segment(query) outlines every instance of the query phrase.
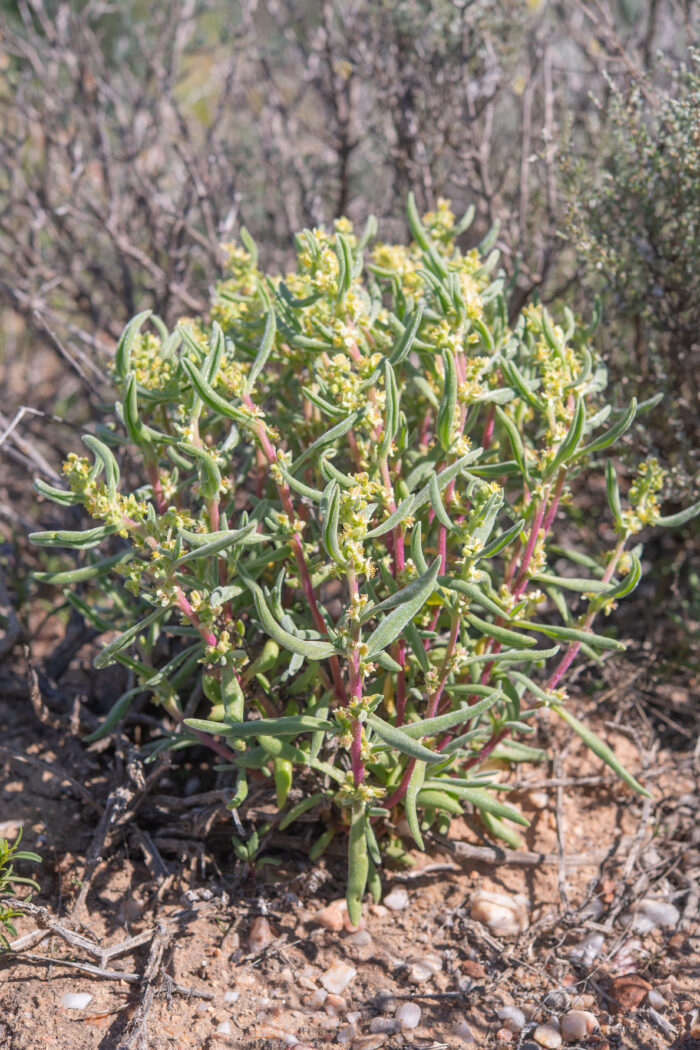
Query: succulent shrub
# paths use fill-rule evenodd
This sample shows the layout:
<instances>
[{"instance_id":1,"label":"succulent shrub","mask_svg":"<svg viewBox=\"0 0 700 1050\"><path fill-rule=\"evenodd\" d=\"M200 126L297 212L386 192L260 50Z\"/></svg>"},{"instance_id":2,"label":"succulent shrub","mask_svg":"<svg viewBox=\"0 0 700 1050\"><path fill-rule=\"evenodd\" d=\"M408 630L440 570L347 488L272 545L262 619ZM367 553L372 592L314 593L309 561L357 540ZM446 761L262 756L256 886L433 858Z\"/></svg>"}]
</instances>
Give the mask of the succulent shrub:
<instances>
[{"instance_id":1,"label":"succulent shrub","mask_svg":"<svg viewBox=\"0 0 700 1050\"><path fill-rule=\"evenodd\" d=\"M70 455L64 466L66 489L36 483L41 494L61 504L81 504L97 523L87 530L34 533L34 543L83 550L79 567L45 575L102 631L117 631L94 661L99 668L120 661L137 677L92 738L127 719L133 698L150 692L174 730L150 743L151 750L207 743L236 775L232 810L244 804L250 779L271 778L284 827L317 806L332 815L311 856L318 856L334 836L347 838L349 913L357 921L366 888L378 896L383 851L402 816L419 847L427 830L465 812L477 815L489 834L517 846L515 825L527 823L494 779L492 762L540 760L544 753L527 743L543 710L561 718L636 791L645 790L568 707L564 677L576 658L624 648L611 629L594 629L594 620L636 587L642 571L636 535L646 525L680 523L700 508L664 519L658 507L664 472L655 461L644 462L623 501L609 451L643 406L616 408L605 397L606 373L586 327L565 309L560 324L539 305L528 306L509 326L505 285L489 240L464 253L457 244L471 217L457 223L446 201L421 220L409 199L410 245L378 243L372 219L360 236L344 218L331 231L307 229L296 238L296 266L284 275L264 273L249 234L226 248L229 266L212 299L210 324L190 317L170 333L160 319L141 313L128 325L114 354L115 414L84 438L89 456ZM604 462L614 538L609 548L591 549L569 507L571 479L585 479ZM250 856L250 842L235 841L238 856Z\"/></svg>"}]
</instances>

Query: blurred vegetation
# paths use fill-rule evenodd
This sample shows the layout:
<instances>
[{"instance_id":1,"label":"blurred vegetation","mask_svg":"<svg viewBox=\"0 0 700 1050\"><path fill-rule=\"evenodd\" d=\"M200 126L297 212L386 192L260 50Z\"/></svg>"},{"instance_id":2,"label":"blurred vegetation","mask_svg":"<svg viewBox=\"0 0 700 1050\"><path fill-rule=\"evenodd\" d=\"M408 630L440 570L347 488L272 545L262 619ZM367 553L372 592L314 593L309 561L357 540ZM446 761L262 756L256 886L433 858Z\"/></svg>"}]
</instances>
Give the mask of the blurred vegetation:
<instances>
[{"instance_id":1,"label":"blurred vegetation","mask_svg":"<svg viewBox=\"0 0 700 1050\"><path fill-rule=\"evenodd\" d=\"M606 321L603 331L615 370L645 384L648 393L663 390L673 411L659 422L659 438L667 456L689 473L696 467L700 386L700 197L700 56L691 50L689 64L670 71L667 89L658 89L648 77L637 79L629 91L615 90L608 110L609 133L596 168L579 162L568 169L569 233L587 267L588 286L602 296Z\"/></svg>"},{"instance_id":2,"label":"blurred vegetation","mask_svg":"<svg viewBox=\"0 0 700 1050\"><path fill-rule=\"evenodd\" d=\"M588 315L594 293L602 294L607 352L619 378L640 374L647 387L669 391L671 409L651 443L692 473L687 449L697 443L697 280L691 272L697 245L696 140L698 70L690 54L700 27L697 0L328 0L126 0L119 4L97 0L4 0L0 62L0 299L9 306L0 340L0 384L4 390L2 427L26 397L27 376L46 381L31 403L52 409L54 396L73 406L77 422L85 392L95 403L105 390L105 363L128 316L151 306L169 323L202 310L224 264L220 243L235 240L243 223L256 235L265 265L283 265L295 229L329 225L335 215L377 213L388 239L405 237L402 203L410 189L424 211L448 197L458 212L474 203L477 215L463 246L473 247L493 226L510 286L512 317L531 299L574 301ZM27 415L21 429L42 439L44 423Z\"/></svg>"}]
</instances>

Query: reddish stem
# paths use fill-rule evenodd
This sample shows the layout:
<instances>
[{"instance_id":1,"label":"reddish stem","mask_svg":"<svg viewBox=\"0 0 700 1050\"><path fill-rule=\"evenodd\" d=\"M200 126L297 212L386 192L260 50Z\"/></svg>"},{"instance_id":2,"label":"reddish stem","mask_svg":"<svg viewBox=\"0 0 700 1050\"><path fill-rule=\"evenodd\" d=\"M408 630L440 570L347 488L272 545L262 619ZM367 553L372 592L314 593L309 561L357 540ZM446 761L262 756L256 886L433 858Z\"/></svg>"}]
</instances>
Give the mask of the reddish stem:
<instances>
[{"instance_id":1,"label":"reddish stem","mask_svg":"<svg viewBox=\"0 0 700 1050\"><path fill-rule=\"evenodd\" d=\"M536 509L528 542L522 560L519 571L516 577L512 590L514 598L519 598L527 584L527 576L530 564L538 538L544 516L546 505L546 498L539 502Z\"/></svg>"},{"instance_id":2,"label":"reddish stem","mask_svg":"<svg viewBox=\"0 0 700 1050\"><path fill-rule=\"evenodd\" d=\"M162 481L158 467L155 461L146 462L148 477L151 482L156 508L159 514L164 514L167 510L168 504L163 491Z\"/></svg>"},{"instance_id":3,"label":"reddish stem","mask_svg":"<svg viewBox=\"0 0 700 1050\"><path fill-rule=\"evenodd\" d=\"M482 438L482 446L486 451L490 446L493 436L495 421L495 407L492 403L489 408Z\"/></svg>"},{"instance_id":4,"label":"reddish stem","mask_svg":"<svg viewBox=\"0 0 700 1050\"><path fill-rule=\"evenodd\" d=\"M480 763L491 754L500 742L510 734L510 730L506 727L502 727L480 751L466 762L462 765L463 770L467 770Z\"/></svg>"},{"instance_id":5,"label":"reddish stem","mask_svg":"<svg viewBox=\"0 0 700 1050\"><path fill-rule=\"evenodd\" d=\"M192 607L182 588L176 585L176 605L190 622L199 632L206 644L211 647L215 647L217 643L216 635L207 627L202 624L197 614Z\"/></svg>"},{"instance_id":6,"label":"reddish stem","mask_svg":"<svg viewBox=\"0 0 700 1050\"><path fill-rule=\"evenodd\" d=\"M381 806L389 810L400 803L405 796L415 767L416 759L410 759L405 769L400 782L395 790L388 798L381 802Z\"/></svg>"},{"instance_id":7,"label":"reddish stem","mask_svg":"<svg viewBox=\"0 0 700 1050\"><path fill-rule=\"evenodd\" d=\"M187 731L195 735L200 742L214 752L229 762L235 761L237 755L226 746L225 744L221 743L212 736L202 731L186 726ZM181 712L169 705L167 705L166 709L179 725L184 725L185 719Z\"/></svg>"},{"instance_id":8,"label":"reddish stem","mask_svg":"<svg viewBox=\"0 0 700 1050\"><path fill-rule=\"evenodd\" d=\"M316 629L323 635L327 635L327 628L317 602L300 538L295 534L291 542L303 591L310 608ZM266 432L264 423L258 422L255 427L256 435L263 453L270 466L277 463L276 452ZM338 658L332 655L329 660L336 697L344 704L348 703ZM297 519L292 502L290 488L283 480L276 485L284 511L292 527ZM255 407L250 396L245 394L242 401L250 411L254 411Z\"/></svg>"},{"instance_id":9,"label":"reddish stem","mask_svg":"<svg viewBox=\"0 0 700 1050\"><path fill-rule=\"evenodd\" d=\"M572 664L581 648L581 642L575 642L570 645L547 682L546 691L555 689L563 676ZM609 583L613 576L628 537L626 533L618 542L608 565L601 580L602 583ZM592 624L596 613L590 610L586 616L582 629L587 632Z\"/></svg>"},{"instance_id":10,"label":"reddish stem","mask_svg":"<svg viewBox=\"0 0 700 1050\"><path fill-rule=\"evenodd\" d=\"M354 786L358 787L363 781L365 777L365 768L361 757L362 741L362 723L358 720L354 720L352 727L352 734L351 757Z\"/></svg>"},{"instance_id":11,"label":"reddish stem","mask_svg":"<svg viewBox=\"0 0 700 1050\"><path fill-rule=\"evenodd\" d=\"M566 472L565 468L561 468L557 478L552 500L544 520L542 527L545 536L549 533L556 515L561 497L566 477Z\"/></svg>"}]
</instances>

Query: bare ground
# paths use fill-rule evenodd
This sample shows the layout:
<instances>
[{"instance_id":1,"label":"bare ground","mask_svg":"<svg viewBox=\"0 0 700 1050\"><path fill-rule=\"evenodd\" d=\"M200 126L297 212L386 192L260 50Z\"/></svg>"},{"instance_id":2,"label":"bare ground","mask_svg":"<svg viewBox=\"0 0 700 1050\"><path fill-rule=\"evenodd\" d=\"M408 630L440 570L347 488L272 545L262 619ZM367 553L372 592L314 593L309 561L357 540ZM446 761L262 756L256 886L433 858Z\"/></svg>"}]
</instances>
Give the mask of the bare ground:
<instances>
[{"instance_id":1,"label":"bare ground","mask_svg":"<svg viewBox=\"0 0 700 1050\"><path fill-rule=\"evenodd\" d=\"M476 1046L528 1048L534 1024L563 1014L571 1004L591 1009L599 1027L579 1047L693 1050L700 1046L700 927L698 909L700 783L691 684L661 687L651 676L642 651L611 670L579 677L577 707L654 793L649 803L634 797L557 724L540 728L540 742L562 756L547 769L515 768L501 772L532 822L524 849L513 855L486 845L468 820L454 822L447 842L432 840L427 854L410 853L415 866L385 873L385 891L405 887L410 904L404 911L366 905L366 933L332 932L315 921L320 908L343 895L342 866L337 855L311 866L304 852L317 829L306 823L267 837L264 851L277 862L254 871L236 862L230 849L231 817L223 807L223 782L203 750L178 766L143 766L128 743L83 745L75 732L79 709L57 716L34 690L34 707L27 700L26 667L5 665L0 716L1 833L23 826L23 844L43 856L34 913L17 920L20 950L0 956L0 1045L9 1050L224 1047L332 1046L355 1035L354 1047L444 1047ZM529 899L528 928L517 937L501 937L469 916L472 897L482 887ZM680 916L674 927L631 933L624 921L644 897L674 903ZM381 1011L376 995L383 990L421 1007L419 1027L394 1034L369 1031L394 1016ZM589 932L604 935L602 952L588 968L574 965L568 953ZM337 961L358 971L339 998L325 997L321 979ZM260 786L247 814L262 830L275 814L268 789ZM519 1034L505 1030L495 1011L508 1003L522 1008L531 1024ZM435 973L421 984L413 982L409 959L432 959ZM66 1009L61 1000L66 992L88 992L92 998L82 1010ZM266 915L272 940L251 943L251 924ZM650 1009L646 986L661 992L664 1006ZM597 685L595 702L584 693ZM621 984L621 972L638 976ZM655 704L667 720L653 717Z\"/></svg>"}]
</instances>

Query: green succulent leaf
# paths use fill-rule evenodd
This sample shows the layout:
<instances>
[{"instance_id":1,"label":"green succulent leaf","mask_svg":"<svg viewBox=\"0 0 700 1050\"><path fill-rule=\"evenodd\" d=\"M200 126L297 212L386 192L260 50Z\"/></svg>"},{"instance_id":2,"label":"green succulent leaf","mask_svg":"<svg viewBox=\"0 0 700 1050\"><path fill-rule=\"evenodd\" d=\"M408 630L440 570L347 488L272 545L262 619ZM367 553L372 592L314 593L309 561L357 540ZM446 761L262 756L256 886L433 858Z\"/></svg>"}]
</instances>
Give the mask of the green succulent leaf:
<instances>
[{"instance_id":1,"label":"green succulent leaf","mask_svg":"<svg viewBox=\"0 0 700 1050\"><path fill-rule=\"evenodd\" d=\"M441 559L436 557L429 569L410 584L373 609L373 613L392 609L367 639L367 659L373 659L399 636L408 622L410 622L423 606L434 590L440 569Z\"/></svg>"},{"instance_id":2,"label":"green succulent leaf","mask_svg":"<svg viewBox=\"0 0 700 1050\"><path fill-rule=\"evenodd\" d=\"M375 714L369 714L367 721L369 726L384 742L404 754L423 762L432 763L442 761L444 756L434 753L422 745L402 730L384 721Z\"/></svg>"},{"instance_id":3,"label":"green succulent leaf","mask_svg":"<svg viewBox=\"0 0 700 1050\"><path fill-rule=\"evenodd\" d=\"M593 753L612 769L620 778L642 796L651 797L650 793L624 768L607 744L606 744L574 715L564 707L552 703L552 708L580 737Z\"/></svg>"},{"instance_id":4,"label":"green succulent leaf","mask_svg":"<svg viewBox=\"0 0 700 1050\"><path fill-rule=\"evenodd\" d=\"M130 645L133 641L149 627L165 616L169 610L164 608L158 608L136 624L129 628L112 641L106 645L94 659L94 666L99 669L110 665L114 660L115 656L123 649Z\"/></svg>"}]
</instances>

